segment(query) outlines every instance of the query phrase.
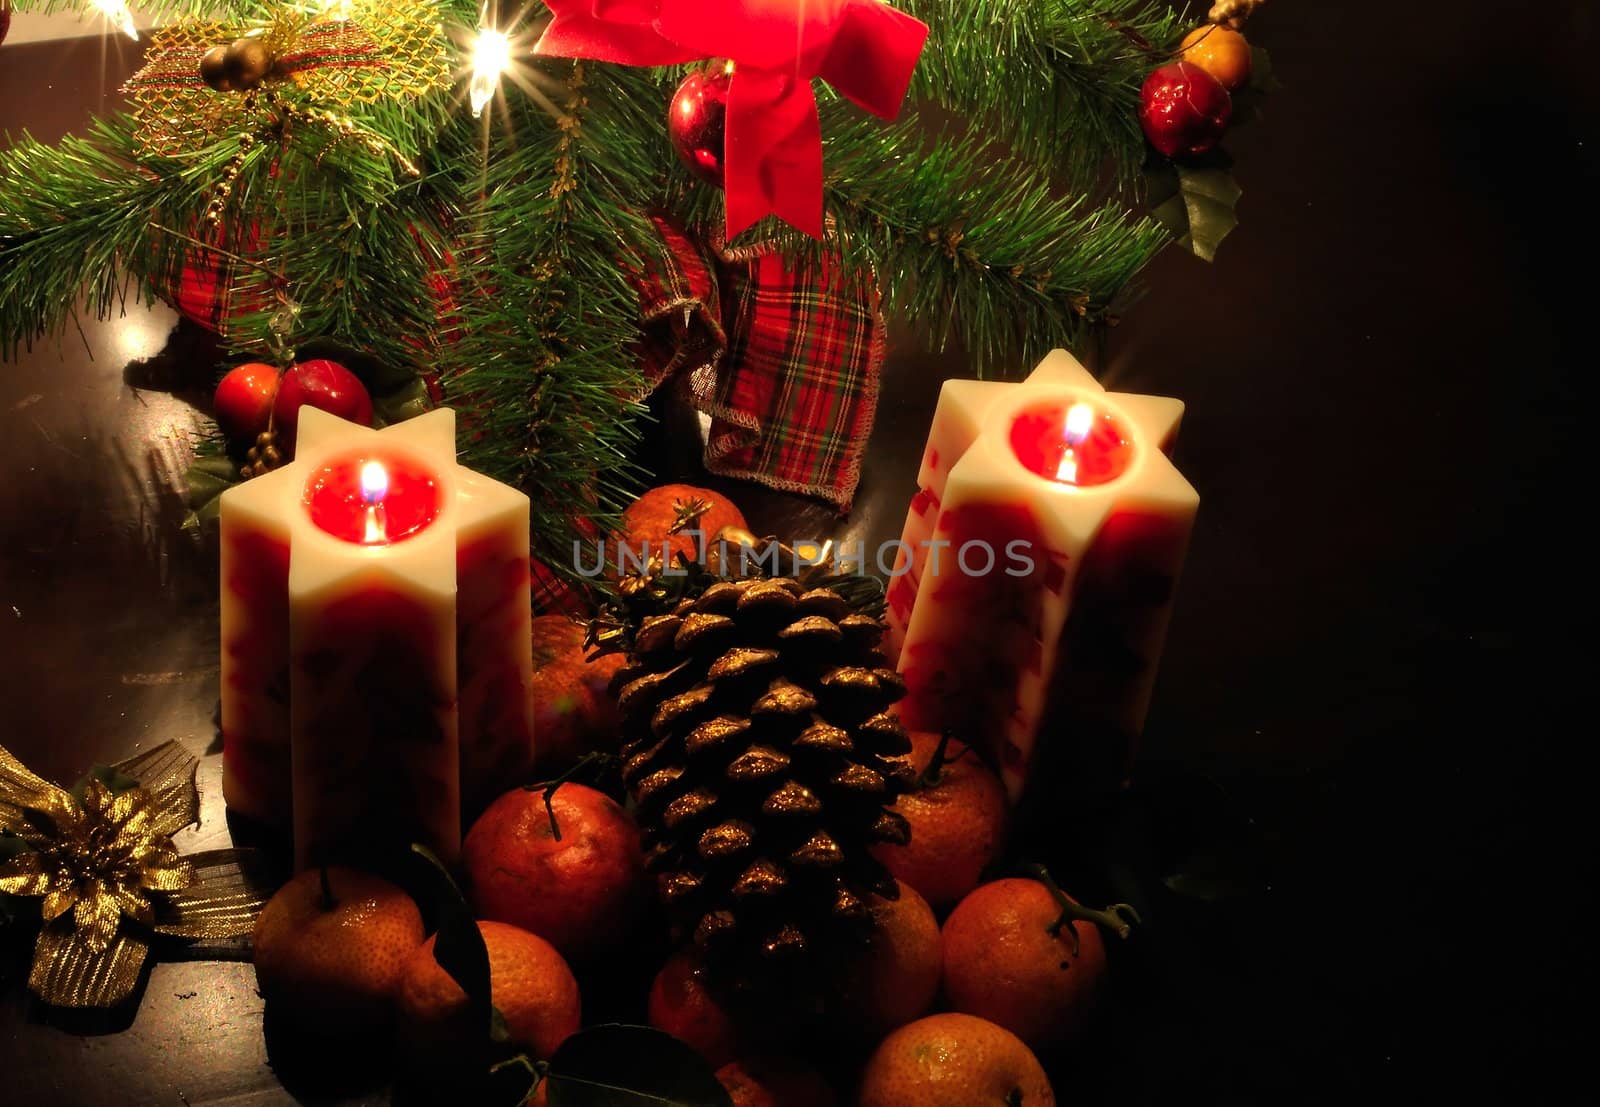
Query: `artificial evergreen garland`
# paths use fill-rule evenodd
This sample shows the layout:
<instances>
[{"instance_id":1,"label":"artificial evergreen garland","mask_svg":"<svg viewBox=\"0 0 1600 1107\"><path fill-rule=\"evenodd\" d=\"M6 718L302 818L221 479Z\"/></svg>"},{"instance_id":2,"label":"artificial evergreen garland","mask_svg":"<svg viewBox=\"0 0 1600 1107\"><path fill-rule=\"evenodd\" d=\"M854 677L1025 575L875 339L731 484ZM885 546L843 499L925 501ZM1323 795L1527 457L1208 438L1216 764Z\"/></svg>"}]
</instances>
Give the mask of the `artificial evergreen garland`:
<instances>
[{"instance_id":1,"label":"artificial evergreen garland","mask_svg":"<svg viewBox=\"0 0 1600 1107\"><path fill-rule=\"evenodd\" d=\"M664 109L685 67L641 68L539 57L529 52L548 14L539 6L511 34L514 67L481 120L468 111L463 83L410 96L323 103L313 82L286 79L259 95L248 118L228 117L179 145L151 143L147 119L120 111L51 147L22 135L0 158L0 355L62 330L79 306L101 318L120 310L130 290L145 299L171 295L195 265L217 268L228 304L218 326L230 351L286 363L307 342L330 341L364 351L401 381L427 374L462 415L468 463L533 492L536 553L561 568L583 519L607 525L632 491L633 406L644 391L634 352L641 333L635 276L663 253L653 214L705 241L722 227L723 196L670 158ZM826 263L883 288L886 307L920 322L934 343L961 342L983 370L1002 375L1046 348L1080 345L1171 234L1143 212L1140 173L1148 154L1136 114L1143 77L1170 56L1183 25L1167 5L1139 0L900 0L894 5L930 27L900 120L873 119L818 81L829 234L819 243L769 218L732 244L776 242L800 269ZM206 17L233 31L299 20L361 19L385 8L374 0L148 0L139 10L159 20ZM439 46L466 71L475 29L501 20L474 0L426 0L440 23ZM15 0L20 11L91 7L87 0ZM197 81L185 97L258 97L257 92L214 92Z\"/></svg>"}]
</instances>

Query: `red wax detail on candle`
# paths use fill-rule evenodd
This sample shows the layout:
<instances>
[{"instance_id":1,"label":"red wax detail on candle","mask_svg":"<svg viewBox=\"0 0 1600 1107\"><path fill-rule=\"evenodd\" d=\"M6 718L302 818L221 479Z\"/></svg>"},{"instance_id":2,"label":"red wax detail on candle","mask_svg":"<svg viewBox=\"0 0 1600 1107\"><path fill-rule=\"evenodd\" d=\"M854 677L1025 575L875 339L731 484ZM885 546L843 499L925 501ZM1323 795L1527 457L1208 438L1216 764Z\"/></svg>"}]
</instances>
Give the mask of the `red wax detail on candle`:
<instances>
[{"instance_id":1,"label":"red wax detail on candle","mask_svg":"<svg viewBox=\"0 0 1600 1107\"><path fill-rule=\"evenodd\" d=\"M1067 486L1087 487L1108 483L1124 473L1133 460L1135 446L1118 419L1087 401L1064 399L1044 402L1025 409L1014 420L1009 434L1010 445L1019 462L1030 471ZM1075 417L1074 409L1088 409Z\"/></svg>"},{"instance_id":2,"label":"red wax detail on candle","mask_svg":"<svg viewBox=\"0 0 1600 1107\"><path fill-rule=\"evenodd\" d=\"M259 820L287 822L291 803L288 689L289 637L288 577L290 553L288 544L258 530L230 527L224 534L224 562L228 568L222 584L235 613L222 640L224 685L222 718L224 794L231 809Z\"/></svg>"},{"instance_id":3,"label":"red wax detail on candle","mask_svg":"<svg viewBox=\"0 0 1600 1107\"><path fill-rule=\"evenodd\" d=\"M443 507L443 494L435 474L427 466L403 454L375 450L349 454L326 464L314 471L305 483L304 500L313 524L330 535L355 544L384 545L400 542L423 531L436 519ZM386 490L369 501L362 487L362 470L370 462L380 463L388 480Z\"/></svg>"},{"instance_id":4,"label":"red wax detail on candle","mask_svg":"<svg viewBox=\"0 0 1600 1107\"><path fill-rule=\"evenodd\" d=\"M294 659L294 762L297 865L314 864L369 848L392 848L394 843L419 841L451 857L459 846L459 754L454 713L455 697L439 655L449 636L448 615L383 582L338 597L304 619Z\"/></svg>"}]
</instances>

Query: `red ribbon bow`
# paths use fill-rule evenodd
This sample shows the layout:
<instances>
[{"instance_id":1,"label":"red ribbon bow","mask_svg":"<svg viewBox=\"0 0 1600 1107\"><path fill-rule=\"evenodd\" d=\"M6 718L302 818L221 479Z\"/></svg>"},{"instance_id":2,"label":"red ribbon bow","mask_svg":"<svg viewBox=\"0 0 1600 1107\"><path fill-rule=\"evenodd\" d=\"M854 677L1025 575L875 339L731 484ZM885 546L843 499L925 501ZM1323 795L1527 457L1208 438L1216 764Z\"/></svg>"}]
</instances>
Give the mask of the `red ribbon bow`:
<instances>
[{"instance_id":1,"label":"red ribbon bow","mask_svg":"<svg viewBox=\"0 0 1600 1107\"><path fill-rule=\"evenodd\" d=\"M536 49L539 53L641 66L670 65L719 56L735 61L726 115L725 181L728 237L734 236L770 213L814 237L821 238L823 173L820 123L811 81L818 76L860 107L889 120L897 115L928 32L927 25L877 0L546 0L555 16Z\"/></svg>"}]
</instances>

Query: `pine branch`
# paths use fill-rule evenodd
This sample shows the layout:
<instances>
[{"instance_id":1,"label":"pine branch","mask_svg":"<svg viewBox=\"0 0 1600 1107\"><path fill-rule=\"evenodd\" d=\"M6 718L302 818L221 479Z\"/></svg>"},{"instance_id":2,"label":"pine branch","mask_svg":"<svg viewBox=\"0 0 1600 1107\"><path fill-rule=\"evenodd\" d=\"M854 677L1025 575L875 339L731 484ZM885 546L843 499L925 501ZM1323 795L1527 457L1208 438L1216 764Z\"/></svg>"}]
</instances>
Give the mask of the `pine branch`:
<instances>
[{"instance_id":1,"label":"pine branch","mask_svg":"<svg viewBox=\"0 0 1600 1107\"><path fill-rule=\"evenodd\" d=\"M740 241L774 240L803 265L818 265L826 249L837 249L858 278L876 272L889 307L918 323L935 349L957 341L973 358L980 375L1016 370L1058 345L1081 350L1093 327L1112 319L1125 302L1127 285L1171 238L1153 219L1132 216L1122 203L1062 192L996 140L951 133L926 135L913 117L888 126L838 99L825 97L822 104L823 132L828 137L826 206L835 234L819 244L769 217ZM676 176L672 208L703 237L715 231L724 217L721 192Z\"/></svg>"},{"instance_id":2,"label":"pine branch","mask_svg":"<svg viewBox=\"0 0 1600 1107\"><path fill-rule=\"evenodd\" d=\"M1027 365L1057 344L1080 348L1092 325L1105 321L1125 286L1169 239L1153 220L1131 217L1117 203L1092 204L1084 195L1064 196L992 142L918 136L907 123L878 139L894 156L871 156L871 143L863 142L858 156L840 156L827 186L839 242L848 260L869 261L881 274L887 298L902 313L927 327L936 346L956 339L976 358L980 372L1004 372L1007 365Z\"/></svg>"},{"instance_id":3,"label":"pine branch","mask_svg":"<svg viewBox=\"0 0 1600 1107\"><path fill-rule=\"evenodd\" d=\"M911 97L971 116L987 135L1011 144L1020 155L1053 172L1075 189L1092 190L1107 168L1119 187L1135 183L1145 150L1136 112L1143 77L1174 49L1182 28L1181 16L1168 5L1147 0L896 0L896 5L928 23L931 33L912 82Z\"/></svg>"},{"instance_id":4,"label":"pine branch","mask_svg":"<svg viewBox=\"0 0 1600 1107\"><path fill-rule=\"evenodd\" d=\"M272 9L279 6L266 0L128 0L130 8L136 15L148 17L159 25L180 17L239 19L265 18ZM12 9L18 12L51 14L68 11L94 15L98 10L87 0L11 0Z\"/></svg>"},{"instance_id":5,"label":"pine branch","mask_svg":"<svg viewBox=\"0 0 1600 1107\"><path fill-rule=\"evenodd\" d=\"M533 74L543 101L510 91L504 110L516 141L506 138L499 118L488 128L490 157L485 166L472 127L452 128L446 158L481 170L459 174L466 232L459 237L474 290L464 297L457 336L440 351L447 398L474 412L465 436L470 463L494 476L542 491L533 505L535 554L557 571L573 576L571 542L580 535L575 519L610 527L642 478L629 461L637 437L635 397L644 391L630 347L637 340L638 296L626 275L639 244L652 232L635 199L652 187L652 157L640 146L651 132L649 105L662 103L654 75L632 69L550 63Z\"/></svg>"},{"instance_id":6,"label":"pine branch","mask_svg":"<svg viewBox=\"0 0 1600 1107\"><path fill-rule=\"evenodd\" d=\"M59 333L74 313L81 296L89 313L103 319L122 308L127 294L126 269L136 269L148 279L176 273L182 264L183 246L151 232L151 225L194 226L206 201L199 182L215 180L239 149L237 141L218 142L183 160L153 159L136 169L132 118L119 114L92 123L89 137L70 136L55 147L46 146L25 135L0 157L0 301L0 354L12 355L20 344Z\"/></svg>"}]
</instances>

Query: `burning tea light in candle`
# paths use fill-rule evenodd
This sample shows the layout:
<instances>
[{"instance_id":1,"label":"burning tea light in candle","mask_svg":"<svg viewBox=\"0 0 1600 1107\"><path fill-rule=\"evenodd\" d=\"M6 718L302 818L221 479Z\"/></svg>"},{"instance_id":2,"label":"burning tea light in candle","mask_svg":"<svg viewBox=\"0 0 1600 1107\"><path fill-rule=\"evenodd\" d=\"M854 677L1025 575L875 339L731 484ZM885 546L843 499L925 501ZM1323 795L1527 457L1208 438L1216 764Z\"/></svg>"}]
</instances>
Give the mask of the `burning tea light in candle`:
<instances>
[{"instance_id":1,"label":"burning tea light in candle","mask_svg":"<svg viewBox=\"0 0 1600 1107\"><path fill-rule=\"evenodd\" d=\"M524 494L456 465L453 413L443 409L377 432L305 407L294 462L228 491L222 499L224 793L231 809L270 823L292 824L297 864L314 864L350 853L370 841L421 840L448 858L458 851L461 813L499 791L505 780L529 769L532 759L530 603L527 569L529 503Z\"/></svg>"},{"instance_id":2,"label":"burning tea light in candle","mask_svg":"<svg viewBox=\"0 0 1600 1107\"><path fill-rule=\"evenodd\" d=\"M890 639L909 690L897 710L910 728L971 734L988 744L1014 797L1042 759L1054 762L1049 776L1088 788L1121 782L1144 721L1176 583L1199 498L1167 458L1183 408L1178 400L1106 392L1068 353L1056 350L1023 382L947 381L941 394L889 593Z\"/></svg>"},{"instance_id":3,"label":"burning tea light in candle","mask_svg":"<svg viewBox=\"0 0 1600 1107\"><path fill-rule=\"evenodd\" d=\"M438 517L443 504L440 483L429 469L401 455L388 454L381 457L360 454L339 458L320 467L305 483L305 506L313 523L323 531L342 540L373 546L403 542L424 530Z\"/></svg>"},{"instance_id":4,"label":"burning tea light in candle","mask_svg":"<svg viewBox=\"0 0 1600 1107\"><path fill-rule=\"evenodd\" d=\"M1129 434L1116 417L1081 399L1065 404L1058 402L1042 404L1022 411L1014 421L1008 438L1018 461L1031 472L1075 487L1092 487L1114 480L1125 472L1133 457Z\"/></svg>"},{"instance_id":5,"label":"burning tea light in candle","mask_svg":"<svg viewBox=\"0 0 1600 1107\"><path fill-rule=\"evenodd\" d=\"M387 473L381 462L369 461L363 465L361 472L362 499L367 506L367 520L364 541L368 544L380 544L388 541L384 509L384 500L388 487Z\"/></svg>"}]
</instances>

